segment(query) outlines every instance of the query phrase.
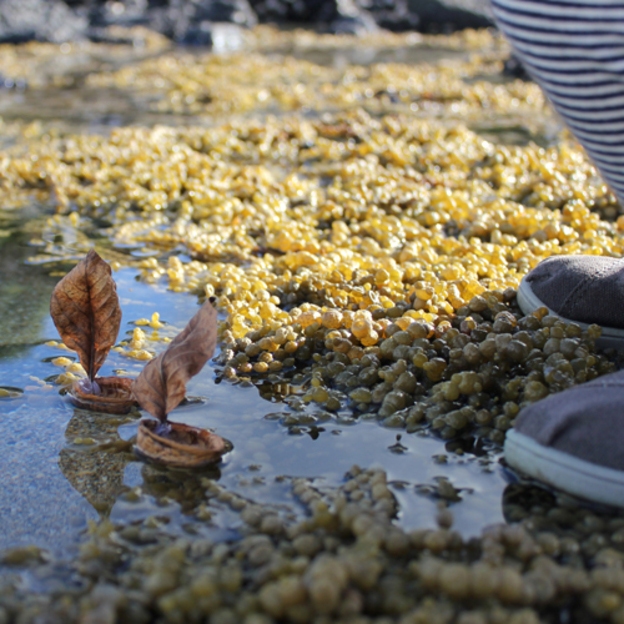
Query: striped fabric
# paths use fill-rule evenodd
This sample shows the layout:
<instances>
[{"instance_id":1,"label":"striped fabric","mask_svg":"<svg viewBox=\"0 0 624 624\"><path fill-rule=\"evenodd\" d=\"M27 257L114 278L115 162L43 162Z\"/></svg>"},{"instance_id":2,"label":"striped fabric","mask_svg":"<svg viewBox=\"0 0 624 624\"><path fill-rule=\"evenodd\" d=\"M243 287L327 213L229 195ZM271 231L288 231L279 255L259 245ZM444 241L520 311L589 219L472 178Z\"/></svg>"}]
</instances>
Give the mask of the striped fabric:
<instances>
[{"instance_id":1,"label":"striped fabric","mask_svg":"<svg viewBox=\"0 0 624 624\"><path fill-rule=\"evenodd\" d=\"M624 0L491 0L493 11L499 26L530 73L542 88L617 195L621 206L624 207Z\"/></svg>"}]
</instances>

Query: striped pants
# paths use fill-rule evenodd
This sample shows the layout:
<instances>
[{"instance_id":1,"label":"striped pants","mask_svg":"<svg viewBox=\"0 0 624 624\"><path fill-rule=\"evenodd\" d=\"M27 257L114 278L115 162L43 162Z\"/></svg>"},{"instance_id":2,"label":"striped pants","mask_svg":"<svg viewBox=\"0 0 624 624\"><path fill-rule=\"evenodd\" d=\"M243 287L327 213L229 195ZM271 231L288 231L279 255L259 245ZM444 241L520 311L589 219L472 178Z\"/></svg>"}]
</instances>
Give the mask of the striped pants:
<instances>
[{"instance_id":1,"label":"striped pants","mask_svg":"<svg viewBox=\"0 0 624 624\"><path fill-rule=\"evenodd\" d=\"M493 11L500 28L529 72L538 83L612 188L624 209L624 0L491 0Z\"/></svg>"}]
</instances>

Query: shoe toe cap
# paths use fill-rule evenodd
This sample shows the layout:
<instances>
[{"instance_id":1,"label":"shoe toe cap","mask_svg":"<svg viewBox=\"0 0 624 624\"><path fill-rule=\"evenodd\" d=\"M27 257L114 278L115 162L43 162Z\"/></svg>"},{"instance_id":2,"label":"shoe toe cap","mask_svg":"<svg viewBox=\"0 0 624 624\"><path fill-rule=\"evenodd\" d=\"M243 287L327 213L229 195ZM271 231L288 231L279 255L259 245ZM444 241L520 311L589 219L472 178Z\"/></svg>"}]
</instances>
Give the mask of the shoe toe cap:
<instances>
[{"instance_id":1,"label":"shoe toe cap","mask_svg":"<svg viewBox=\"0 0 624 624\"><path fill-rule=\"evenodd\" d=\"M624 328L624 316L621 312L624 301L624 260L615 258L594 256L555 256L544 260L525 276L521 289L529 289L533 300L546 306L559 316L574 321L589 324L595 323L607 327Z\"/></svg>"},{"instance_id":2,"label":"shoe toe cap","mask_svg":"<svg viewBox=\"0 0 624 624\"><path fill-rule=\"evenodd\" d=\"M550 396L522 410L514 424L514 428L517 433L527 436L544 446L566 453L574 457L599 465L619 470L624 470L624 373L620 372L613 375L608 375L593 381Z\"/></svg>"}]
</instances>

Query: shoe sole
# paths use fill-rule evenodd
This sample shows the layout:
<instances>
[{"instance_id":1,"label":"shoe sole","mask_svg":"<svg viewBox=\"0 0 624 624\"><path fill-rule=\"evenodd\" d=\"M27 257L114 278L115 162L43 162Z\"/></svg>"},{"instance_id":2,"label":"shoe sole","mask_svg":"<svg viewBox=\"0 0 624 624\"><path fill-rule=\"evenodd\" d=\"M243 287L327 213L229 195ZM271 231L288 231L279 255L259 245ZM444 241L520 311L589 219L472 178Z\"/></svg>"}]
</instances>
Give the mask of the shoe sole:
<instances>
[{"instance_id":1,"label":"shoe sole","mask_svg":"<svg viewBox=\"0 0 624 624\"><path fill-rule=\"evenodd\" d=\"M549 313L559 318L564 322L576 324L584 331L588 329L590 325L585 323L564 317L548 307L536 296L527 280L523 279L520 284L517 293L517 301L519 306L524 313L528 315L540 308L544 308L548 309ZM614 327L601 326L601 336L596 341L597 346L604 349L613 348L619 351L624 351L624 329L612 328Z\"/></svg>"},{"instance_id":2,"label":"shoe sole","mask_svg":"<svg viewBox=\"0 0 624 624\"><path fill-rule=\"evenodd\" d=\"M624 508L624 471L607 468L577 458L552 448L540 444L533 439L514 430L507 431L504 448L505 458L508 465L519 472L567 493L595 503L600 503L614 507Z\"/></svg>"}]
</instances>

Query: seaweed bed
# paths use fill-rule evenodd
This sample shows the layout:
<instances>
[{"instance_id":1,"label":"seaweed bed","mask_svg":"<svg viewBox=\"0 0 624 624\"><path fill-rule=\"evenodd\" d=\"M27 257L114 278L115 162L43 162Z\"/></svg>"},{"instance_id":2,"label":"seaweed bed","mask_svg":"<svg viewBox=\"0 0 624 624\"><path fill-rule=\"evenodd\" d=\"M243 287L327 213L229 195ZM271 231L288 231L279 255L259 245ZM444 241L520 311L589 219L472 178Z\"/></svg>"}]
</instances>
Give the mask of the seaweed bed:
<instances>
[{"instance_id":1,"label":"seaweed bed","mask_svg":"<svg viewBox=\"0 0 624 624\"><path fill-rule=\"evenodd\" d=\"M87 44L0 46L2 72L16 88L0 93L1 141L0 428L2 472L0 558L0 623L105 622L321 623L503 623L624 621L624 516L618 511L590 508L506 474L500 461L503 439L522 406L615 369L615 355L595 350L600 329L564 323L542 311L524 317L514 301L520 277L549 255L577 253L622 256L624 223L613 195L550 111L537 86L502 76L506 47L493 33L468 31L451 36L372 35L368 38L328 37L297 31L282 33L263 27L249 32L245 49L225 56L174 49L156 35L133 31L134 47ZM133 376L189 317L198 300L215 295L220 316L219 352L183 407L185 421L215 428L234 442L234 452L219 466L200 471L173 470L138 462L131 452L138 414L114 418L70 408L57 393L83 373L56 339L45 308L54 282L92 246L115 267L128 333L115 348L110 368Z\"/></svg>"}]
</instances>

